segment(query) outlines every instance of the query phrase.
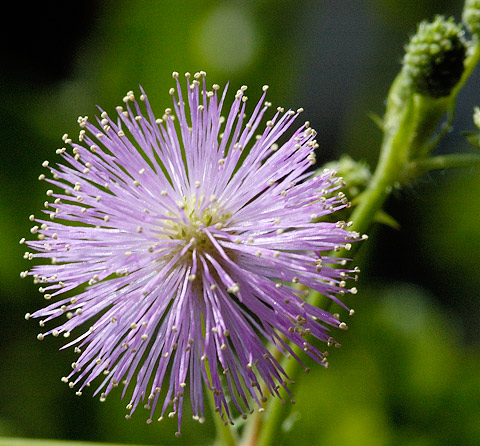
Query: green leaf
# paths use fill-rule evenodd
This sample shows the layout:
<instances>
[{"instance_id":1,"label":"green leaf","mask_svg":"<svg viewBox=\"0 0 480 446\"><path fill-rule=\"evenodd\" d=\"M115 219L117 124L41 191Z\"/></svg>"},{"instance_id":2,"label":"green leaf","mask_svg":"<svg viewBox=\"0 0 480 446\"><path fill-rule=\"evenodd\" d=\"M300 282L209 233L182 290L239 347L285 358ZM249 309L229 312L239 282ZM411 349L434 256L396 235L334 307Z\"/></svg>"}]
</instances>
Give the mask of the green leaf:
<instances>
[{"instance_id":1,"label":"green leaf","mask_svg":"<svg viewBox=\"0 0 480 446\"><path fill-rule=\"evenodd\" d=\"M374 222L383 224L388 226L394 229L399 230L400 228L400 224L391 216L384 211L382 210L378 210L374 218Z\"/></svg>"}]
</instances>

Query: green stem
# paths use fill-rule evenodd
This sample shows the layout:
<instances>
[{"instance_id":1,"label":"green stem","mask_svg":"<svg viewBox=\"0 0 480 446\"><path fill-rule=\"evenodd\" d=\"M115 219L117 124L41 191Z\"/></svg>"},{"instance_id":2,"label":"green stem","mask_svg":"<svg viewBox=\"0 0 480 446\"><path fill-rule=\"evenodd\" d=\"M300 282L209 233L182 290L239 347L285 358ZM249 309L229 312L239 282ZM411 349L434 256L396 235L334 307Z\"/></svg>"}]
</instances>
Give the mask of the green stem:
<instances>
[{"instance_id":1,"label":"green stem","mask_svg":"<svg viewBox=\"0 0 480 446\"><path fill-rule=\"evenodd\" d=\"M354 228L352 230L364 232L372 221L376 213L382 206L402 170L397 167L406 164L405 155L405 150L399 150L400 146L405 146L405 141L411 138L408 133L396 131L391 131L386 133L377 169L370 183L355 210ZM278 398L274 398L269 401L264 413L256 414L252 421L242 446L269 446L276 443L276 439L287 410ZM302 369L299 363L291 358L283 358L281 365L291 380L295 381ZM330 309L331 301L315 291L311 291L308 297L308 302L315 306L321 306L326 310ZM411 114L403 113L403 122L407 123ZM405 127L412 128L411 124ZM394 130L398 130L397 125Z\"/></svg>"},{"instance_id":2,"label":"green stem","mask_svg":"<svg viewBox=\"0 0 480 446\"><path fill-rule=\"evenodd\" d=\"M409 169L412 173L412 175L417 176L423 173L433 170L455 168L476 167L480 166L480 153L458 153L460 154L441 155L429 158L414 161L409 164Z\"/></svg>"},{"instance_id":3,"label":"green stem","mask_svg":"<svg viewBox=\"0 0 480 446\"><path fill-rule=\"evenodd\" d=\"M256 436L250 435L248 442L240 444L243 446L270 446L278 443L278 436L282 429L282 424L291 408L291 404L283 402L278 398L272 398L262 414L256 414L255 425L255 429L251 434L256 433ZM304 371L298 362L292 357L283 357L281 364L287 375L293 382L297 381L299 377ZM312 291L309 296L309 303L319 306L328 311L333 301L326 298L318 292ZM297 347L293 347L295 354L301 355L301 350Z\"/></svg>"},{"instance_id":4,"label":"green stem","mask_svg":"<svg viewBox=\"0 0 480 446\"><path fill-rule=\"evenodd\" d=\"M278 398L270 398L267 403L261 411L256 411L249 419L241 441L239 446L258 446L276 444L276 436L281 428L281 425L291 407L288 401L286 403ZM292 382L295 382L300 374L304 372L297 361L290 357L285 357L277 350L273 350L272 355L280 362L283 369ZM319 293L312 290L308 298L310 303L316 306L320 306L328 311L332 303L332 301ZM301 350L295 346L291 346L296 355L301 355ZM264 395L267 393L267 389L264 385L262 389Z\"/></svg>"},{"instance_id":5,"label":"green stem","mask_svg":"<svg viewBox=\"0 0 480 446\"><path fill-rule=\"evenodd\" d=\"M360 233L366 232L373 221L376 214L382 208L385 201L395 186L403 182L407 175L405 168L407 164L407 159L409 144L414 127L409 121L409 113L405 113L403 124L395 134L386 134L382 146L379 161L376 169L371 181L366 189L358 200L358 204L355 208L351 216L353 223L351 229Z\"/></svg>"},{"instance_id":6,"label":"green stem","mask_svg":"<svg viewBox=\"0 0 480 446\"><path fill-rule=\"evenodd\" d=\"M428 156L450 129L453 118L453 111L455 103L455 96L451 96L440 98L432 98L416 94L412 97L415 103L413 108L415 112L415 130L412 135L412 139L409 144L408 155L408 159L421 158ZM437 134L435 133L440 123L447 113L447 117L441 129Z\"/></svg>"}]
</instances>

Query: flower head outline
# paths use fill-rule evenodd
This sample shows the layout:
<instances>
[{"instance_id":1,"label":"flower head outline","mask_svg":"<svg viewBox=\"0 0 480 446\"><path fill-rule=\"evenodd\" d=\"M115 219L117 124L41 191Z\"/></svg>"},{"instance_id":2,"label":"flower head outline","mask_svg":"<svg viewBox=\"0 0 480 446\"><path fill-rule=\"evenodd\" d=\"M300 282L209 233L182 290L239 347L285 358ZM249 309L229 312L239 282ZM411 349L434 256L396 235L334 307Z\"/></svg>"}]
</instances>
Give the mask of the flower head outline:
<instances>
[{"instance_id":1,"label":"flower head outline","mask_svg":"<svg viewBox=\"0 0 480 446\"><path fill-rule=\"evenodd\" d=\"M271 104L265 101L267 86L249 118L246 114L246 86L238 90L227 117L221 115L228 90L215 85L208 91L204 71L187 77L187 92L182 91L178 73L172 74L178 87L170 89L174 108L166 110L161 119L156 119L143 90L138 102L131 91L124 98L124 107L117 107L118 117L113 119L103 110L95 125L83 116L78 121L81 128L78 144L64 134L65 147L57 150L63 161L53 166L45 162L53 177L40 176L59 190L48 189L44 219L31 217L38 240L23 241L36 252L27 252L24 257L49 259L51 264L41 264L21 273L22 278L31 275L46 299L55 302L25 317L40 318L41 328L54 320L58 325L38 335L39 340L48 335L69 337L90 323L89 327L63 348L74 347L79 356L70 374L62 379L80 393L96 379L104 378L95 393L103 400L116 386L132 387L127 419L141 403L150 411L149 423L158 409L161 417L177 415L179 436L185 393L188 389L194 418L204 420L204 390L213 392L217 410L225 421L232 421L232 405L244 416L265 400L267 392L280 397L280 388L288 390L288 378L277 359L264 344L269 340L283 355L289 354L301 362L290 345L297 345L316 361L327 366L326 354L308 342L310 337L335 344L328 327L346 328L346 324L330 313L304 302L301 286L313 289L348 309L338 297L357 290L346 286L347 279L355 278L358 270L345 268L346 260L327 254L360 239L344 222L317 222L321 218L349 205L341 189L342 181L332 169L313 177L309 168L315 163L316 134L307 121L289 136L285 134L302 111L278 109L263 128L261 124Z\"/></svg>"}]
</instances>

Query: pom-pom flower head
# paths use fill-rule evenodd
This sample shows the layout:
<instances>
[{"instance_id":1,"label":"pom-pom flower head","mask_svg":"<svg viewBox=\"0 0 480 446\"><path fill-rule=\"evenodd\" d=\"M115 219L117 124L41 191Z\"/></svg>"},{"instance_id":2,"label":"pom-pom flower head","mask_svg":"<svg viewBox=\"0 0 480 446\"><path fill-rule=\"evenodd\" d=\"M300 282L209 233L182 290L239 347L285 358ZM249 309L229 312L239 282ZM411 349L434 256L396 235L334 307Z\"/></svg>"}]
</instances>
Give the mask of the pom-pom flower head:
<instances>
[{"instance_id":1,"label":"pom-pom flower head","mask_svg":"<svg viewBox=\"0 0 480 446\"><path fill-rule=\"evenodd\" d=\"M265 342L270 341L280 353L301 360L289 345L297 345L316 361L326 366L326 354L310 343L312 337L330 344L335 343L329 332L329 327L347 328L337 317L305 302L300 286L311 288L342 305L337 296L357 291L346 286L346 281L356 276L357 269L345 269L346 261L327 254L360 238L344 223L314 222L348 205L344 194L338 191L343 182L330 169L315 177L308 171L315 161L316 133L307 122L289 136L285 135L301 111L277 109L263 127L261 123L271 104L264 102L267 88L247 120L245 86L238 91L225 119L221 114L227 90L220 94L218 84L208 91L203 71L192 77L186 73L188 88L182 92L177 72L173 74L178 88L172 88L173 109L167 109L162 119L156 119L143 91L138 102L130 91L113 119L103 110L96 126L86 118L78 118L81 129L78 144L64 134L65 147L56 151L63 160L49 167L53 177L40 176L56 188L47 191L46 218L31 217L38 240L25 242L36 253L26 252L25 258L50 259L50 263L38 265L20 275L32 275L47 300L56 302L26 317L41 318L39 340L48 335L76 338L68 343L79 355L70 374L62 379L80 394L96 378L100 378L97 392L102 400L119 384L131 389L128 419L140 403L150 411L149 418L177 415L180 432L184 396L189 393L194 419L204 419L203 391L213 392L216 408L225 421L231 421L233 406L244 416L265 399L267 392L278 396L281 388L287 389L288 378L274 355L266 349Z\"/></svg>"},{"instance_id":2,"label":"pom-pom flower head","mask_svg":"<svg viewBox=\"0 0 480 446\"><path fill-rule=\"evenodd\" d=\"M403 69L412 84L414 91L422 95L438 98L450 95L453 88L459 81L464 71L464 62L466 55L466 45L461 27L454 22L453 18L446 19L442 16L437 16L433 22L423 21L418 25L416 34L412 36L407 46L403 62Z\"/></svg>"}]
</instances>

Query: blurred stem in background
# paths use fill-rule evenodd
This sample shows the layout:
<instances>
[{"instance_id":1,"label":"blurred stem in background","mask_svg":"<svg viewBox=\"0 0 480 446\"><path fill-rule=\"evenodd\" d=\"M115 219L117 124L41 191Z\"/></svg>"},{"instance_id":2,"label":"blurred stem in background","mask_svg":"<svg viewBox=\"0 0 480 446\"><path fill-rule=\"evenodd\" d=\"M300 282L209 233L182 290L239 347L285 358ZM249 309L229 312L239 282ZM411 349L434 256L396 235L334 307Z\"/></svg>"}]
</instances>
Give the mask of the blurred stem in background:
<instances>
[{"instance_id":1,"label":"blurred stem in background","mask_svg":"<svg viewBox=\"0 0 480 446\"><path fill-rule=\"evenodd\" d=\"M480 59L480 46L477 34L480 29L476 21L480 21L480 2L467 1L463 18L474 39L468 43L464 41L462 28L451 20L438 17L432 22L422 22L407 47L403 67L393 83L388 95L385 115L381 124L384 136L376 169L366 188L355 200L356 205L350 217L353 222L351 229L360 233L366 232L381 211L386 200L394 189L411 182L429 170L471 166L480 166L480 153L454 154L430 157L432 151L450 129L457 95ZM241 446L268 446L276 444L289 408L277 398L270 398L266 405L264 413L256 413L249 422ZM282 364L290 379L295 381L302 370L298 362L284 358ZM328 310L332 302L312 290L308 297L308 303ZM333 254L343 258L350 257L362 244L354 244L350 252L343 251Z\"/></svg>"}]
</instances>

